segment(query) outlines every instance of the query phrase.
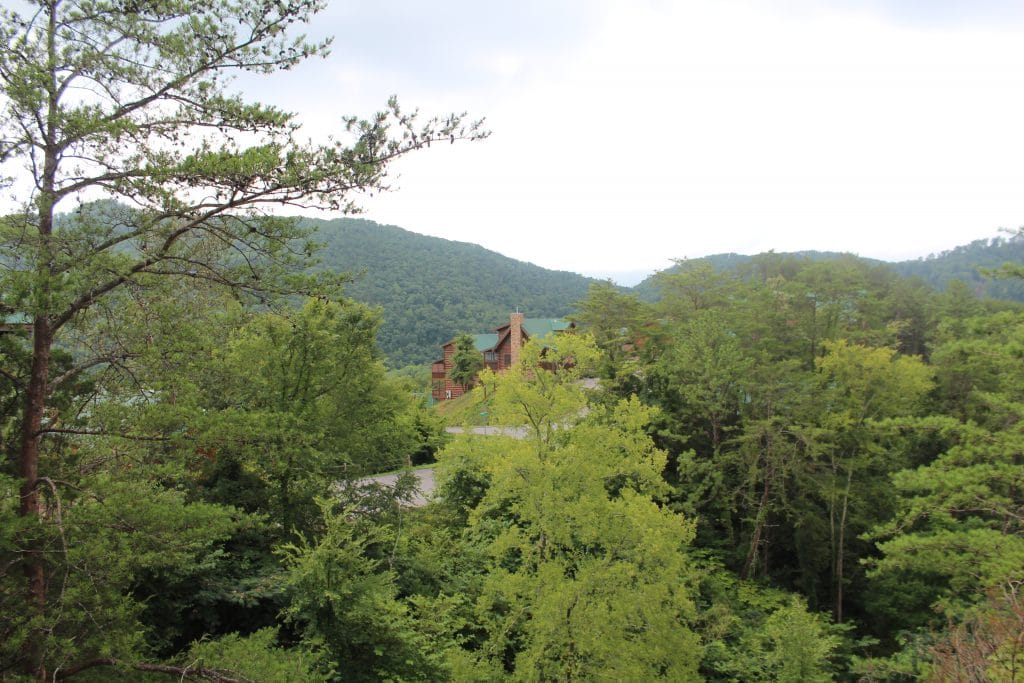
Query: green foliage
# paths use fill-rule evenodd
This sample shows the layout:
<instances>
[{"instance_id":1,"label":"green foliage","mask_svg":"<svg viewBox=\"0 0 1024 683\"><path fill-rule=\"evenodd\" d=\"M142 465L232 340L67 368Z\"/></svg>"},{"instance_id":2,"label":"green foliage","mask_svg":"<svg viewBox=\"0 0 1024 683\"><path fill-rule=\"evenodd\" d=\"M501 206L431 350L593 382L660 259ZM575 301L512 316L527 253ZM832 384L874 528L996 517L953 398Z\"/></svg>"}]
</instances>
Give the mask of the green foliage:
<instances>
[{"instance_id":1,"label":"green foliage","mask_svg":"<svg viewBox=\"0 0 1024 683\"><path fill-rule=\"evenodd\" d=\"M531 317L557 318L565 316L595 280L569 272L553 271L505 257L478 246L415 234L393 226L381 225L367 220L346 218L329 221L307 221L303 224L316 228L316 239L324 245L318 267L324 271L352 273L356 278L346 286L346 293L359 301L383 308L383 322L379 335L379 344L391 367L431 362L439 357L440 347L459 331L485 332L507 321L510 310L523 310Z\"/></svg>"},{"instance_id":2,"label":"green foliage","mask_svg":"<svg viewBox=\"0 0 1024 683\"><path fill-rule=\"evenodd\" d=\"M327 47L290 37L288 29L311 18L321 3L162 3L135 7L73 0L33 5L31 22L8 8L0 17L3 159L33 173L21 212L0 220L0 312L7 322L32 319L35 329L0 333L0 589L0 677L95 680L234 677L256 680L825 680L845 676L855 647L863 675L951 677L964 662L978 678L997 679L1019 663L1022 509L1023 337L1019 313L1009 306L992 315L964 284L936 296L880 265L846 256L761 254L729 270L689 261L658 277L661 301L651 306L613 287L360 221L319 223L272 217L256 209L266 201L305 202L349 210L349 190L381 188L388 161L435 139L481 135L457 116L420 125L394 103L365 121L350 119L341 143L297 146L291 115L235 97L223 88L228 71L286 69ZM388 377L374 343L378 336L396 362L429 361L454 330L493 327L518 305L539 316L560 316L593 285L578 310L583 333L530 341L517 368L481 375L477 409L513 436L461 436L446 448L438 471L441 499L420 511L400 507L412 477L401 476L395 492L360 478L428 458L443 441L440 421L416 397L430 375L423 368ZM385 310L338 297L339 273L368 270L348 292ZM480 361L464 343L455 377L468 383ZM315 238L327 242L323 271L308 273ZM72 204L97 191L129 203ZM603 376L602 389L587 389L581 378Z\"/></svg>"},{"instance_id":3,"label":"green foliage","mask_svg":"<svg viewBox=\"0 0 1024 683\"><path fill-rule=\"evenodd\" d=\"M1003 312L985 316L947 319L940 325L941 343L936 347L933 358L938 386L938 401L942 411L964 420L969 420L997 429L1005 423L1004 412L992 411L991 395L999 395L1016 402L1024 400L1024 374L1018 368L1024 352L1024 321L1020 315L1012 312Z\"/></svg>"},{"instance_id":4,"label":"green foliage","mask_svg":"<svg viewBox=\"0 0 1024 683\"><path fill-rule=\"evenodd\" d=\"M258 681L286 681L300 683L312 683L330 679L321 670L321 653L295 649L287 650L276 645L277 631L267 627L244 637L234 633L216 639L195 642L189 650L186 663L198 662L205 668L228 672L232 677Z\"/></svg>"},{"instance_id":5,"label":"green foliage","mask_svg":"<svg viewBox=\"0 0 1024 683\"><path fill-rule=\"evenodd\" d=\"M153 282L174 280L187 300L194 284L212 284L249 302L263 304L297 292L337 293L338 277L308 277L301 272L310 257L309 230L263 210L267 204L303 204L352 211L351 192L382 189L389 162L433 141L485 135L457 115L420 124L392 99L385 110L366 119L344 117L345 133L325 145L299 144L292 115L242 98L226 89L233 72L270 73L291 68L309 57L326 55L330 40L314 43L293 33L325 6L317 0L272 4L247 0L199 4L175 0L128 5L106 0L39 1L0 12L0 135L4 168L19 168L12 183L21 211L0 221L2 313L23 315L32 321L32 350L4 348L3 361L20 364L2 372L24 407L16 449L20 516L35 521L21 526L19 553L3 566L19 568L23 579L19 615L33 632L21 631L20 661L2 664L40 680L86 666L64 657L110 663L110 649L130 651L141 638L125 583L141 569L158 569L148 550L97 530L111 524L102 500L131 501L118 484L129 479L146 503L131 512L144 537L170 543L174 531L189 539L178 512L227 515L227 507L184 502L187 477L179 459L183 438L205 428L198 382L173 380L186 402L133 374L136 359L151 377L161 370L143 326L132 326L116 305L131 300L135 309L164 305L166 290ZM296 334L296 355L273 345L286 337L270 323L262 330L269 344L238 345L222 358L229 377L233 360L264 361L249 377L265 394L254 395L238 384L227 389L251 411L218 405L221 418L235 409L237 419L223 421L225 433L244 425L269 454L259 475L274 476L280 526L301 524L302 509L289 519L291 492L306 483L307 463L315 479L326 474L316 446L333 436L316 392L323 391L302 353L320 351L316 333ZM348 431L353 452L339 456L369 462L409 448L399 435L411 432L394 413L392 396L359 413L367 428ZM101 582L94 566L68 551L53 555L52 538L35 532L54 521L65 538L64 516L95 531L74 540L108 554L112 576ZM76 471L66 465L83 436L117 436L129 441L128 448L101 441L116 464L125 450L144 475L125 477L92 452L94 469ZM61 412L59 396L85 374L104 379L89 399L79 394L78 411ZM184 540L189 557L168 550L163 554L179 567L200 551ZM194 528L226 533L218 524L193 518ZM252 353L278 350L279 365ZM149 403L173 407L160 417ZM343 398L335 396L333 409L345 410ZM81 204L98 195L106 201ZM212 458L217 444L202 452Z\"/></svg>"},{"instance_id":6,"label":"green foliage","mask_svg":"<svg viewBox=\"0 0 1024 683\"><path fill-rule=\"evenodd\" d=\"M933 429L944 429L953 436L956 444L927 465L897 473L893 480L900 497L900 509L892 521L877 528L873 534L882 540L879 546L883 556L872 563L875 576L893 573L927 576L948 609L957 610L966 602L980 600L989 590L1014 585L1023 579L1021 568L1024 564L1024 529L1020 522L1020 512L1024 505L1020 485L1022 478L1020 458L1022 433L1019 424L1024 412L1020 404L1015 404L1017 422L1011 427L994 432L948 420L933 420L921 426Z\"/></svg>"},{"instance_id":7,"label":"green foliage","mask_svg":"<svg viewBox=\"0 0 1024 683\"><path fill-rule=\"evenodd\" d=\"M311 300L296 312L260 314L228 336L223 349L217 352L202 382L200 401L204 413L193 417L194 438L208 458L201 475L207 488L205 496L223 503L241 502L249 510L267 513L284 525L284 532L310 530L320 516L313 500L327 491L333 482L407 465L413 455L437 441L440 427L411 396L386 377L382 364L377 360L374 339L378 321L376 313L358 303Z\"/></svg>"},{"instance_id":8,"label":"green foliage","mask_svg":"<svg viewBox=\"0 0 1024 683\"><path fill-rule=\"evenodd\" d=\"M703 583L704 598L709 604L702 616L705 654L701 666L701 672L707 681L833 681L837 669L835 660L844 636L844 629L829 624L823 615L810 613L801 598L749 582L739 581L727 572L719 570L710 574Z\"/></svg>"},{"instance_id":9,"label":"green foliage","mask_svg":"<svg viewBox=\"0 0 1024 683\"><path fill-rule=\"evenodd\" d=\"M940 402L950 416L934 416L909 427L938 435L935 454L917 466L896 473L893 478L899 504L892 519L871 531L882 556L870 560L871 575L881 609L891 608L894 625L906 628L928 626L939 634L927 640L909 639L888 660L867 662L866 669L893 667L909 660L927 662L938 679L959 666L983 678L998 678L999 652L1019 649L1010 633L1019 633L1019 606L1011 600L1022 577L1020 567L1024 565L1024 531L1021 527L1021 461L1022 375L1019 362L1021 320L1018 316L1004 312L982 317L949 319L943 326L944 343L936 349ZM886 590L890 585L918 586L914 602ZM936 623L936 614L943 615L947 621Z\"/></svg>"},{"instance_id":10,"label":"green foliage","mask_svg":"<svg viewBox=\"0 0 1024 683\"><path fill-rule=\"evenodd\" d=\"M940 444L892 427L891 419L922 415L931 405L934 371L919 354L932 352L943 339L935 323L943 301L916 283L902 280L883 266L841 255L819 260L795 255L765 254L718 271L705 261L683 262L656 277L661 299L654 305L658 319L641 349L627 356L605 353L609 376L630 378L606 386L622 397L635 390L646 403L659 407L652 434L669 455L666 479L673 485L672 508L699 519L696 541L743 578L759 578L781 588L801 591L813 610L831 606L834 619L861 618L874 600L859 560L874 553L872 544L857 537L895 512L893 472L935 456ZM594 299L583 304L586 310L600 310L609 293L596 291Z\"/></svg>"},{"instance_id":11,"label":"green foliage","mask_svg":"<svg viewBox=\"0 0 1024 683\"><path fill-rule=\"evenodd\" d=\"M475 391L492 397L490 404L490 420L497 425L525 425L534 441L545 442L553 437L555 431L575 423L586 404L585 389L580 381L581 377L587 376L597 361L599 354L592 338L587 335L568 334L542 339L531 339L521 350L519 365L499 374L486 370L480 376L480 388Z\"/></svg>"},{"instance_id":12,"label":"green foliage","mask_svg":"<svg viewBox=\"0 0 1024 683\"><path fill-rule=\"evenodd\" d=\"M325 529L318 541L301 539L280 549L286 569L285 582L290 598L285 614L288 621L301 632L306 641L322 649L336 671L330 680L373 681L385 680L434 681L445 676L441 653L419 628L407 605L399 600L394 574L383 568L384 561L373 557L373 547L391 542L386 528L379 526L367 527L353 522L353 509L334 512L325 501L322 505Z\"/></svg>"},{"instance_id":13,"label":"green foliage","mask_svg":"<svg viewBox=\"0 0 1024 683\"><path fill-rule=\"evenodd\" d=\"M462 334L455 339L455 350L452 356L452 367L448 374L449 378L457 384L469 387L473 384L479 372L484 366L483 356L475 347L474 339L470 335Z\"/></svg>"},{"instance_id":14,"label":"green foliage","mask_svg":"<svg viewBox=\"0 0 1024 683\"><path fill-rule=\"evenodd\" d=\"M4 614L4 644L0 649L0 670L9 669L17 662L26 638L35 638L45 660L64 668L98 655L132 660L147 653L140 618L144 605L131 591L140 579L189 566L195 571L217 566L220 560L218 544L236 530L239 516L229 508L188 502L183 494L134 477L101 473L75 480L80 491L60 490L55 482L48 483L47 518L40 520L15 516L17 489L12 480L5 478L0 498L3 535L0 545L4 560L0 574L0 607ZM40 544L48 549L47 566L55 582L44 612L31 612L21 605L24 576L12 559L28 543ZM106 449L105 457L126 464L132 462Z\"/></svg>"},{"instance_id":15,"label":"green foliage","mask_svg":"<svg viewBox=\"0 0 1024 683\"><path fill-rule=\"evenodd\" d=\"M750 376L753 359L744 355L739 340L717 315L706 309L694 313L671 330L672 340L649 370L649 381L672 408L675 428L688 437L683 439L683 447L706 447L716 452L739 416L741 404L749 393L744 381Z\"/></svg>"},{"instance_id":16,"label":"green foliage","mask_svg":"<svg viewBox=\"0 0 1024 683\"><path fill-rule=\"evenodd\" d=\"M602 359L595 373L605 382L620 387L620 391L635 387L635 372L639 367L639 353L655 330L653 311L634 295L623 293L609 282L591 284L586 299L575 304L579 312L573 318L581 328L593 336L598 347L602 352Z\"/></svg>"},{"instance_id":17,"label":"green foliage","mask_svg":"<svg viewBox=\"0 0 1024 683\"><path fill-rule=\"evenodd\" d=\"M597 350L588 337L570 335L557 339L557 348L532 341L524 348L522 367L484 380L494 397L494 419L527 426L524 440L488 436L500 449L484 459L474 436L460 438L442 454L443 489L455 495L454 504L471 507L468 533L486 541L490 560L474 613L483 635L462 665L467 678L486 680L507 676L517 680L559 679L573 680L607 676L622 680L697 680L698 638L686 624L694 617L693 586L697 573L684 552L694 533L692 524L656 504L665 489L660 477L665 458L642 431L650 416L637 400L624 401L609 411L593 409L583 418L586 399L576 379L591 362Z\"/></svg>"}]
</instances>

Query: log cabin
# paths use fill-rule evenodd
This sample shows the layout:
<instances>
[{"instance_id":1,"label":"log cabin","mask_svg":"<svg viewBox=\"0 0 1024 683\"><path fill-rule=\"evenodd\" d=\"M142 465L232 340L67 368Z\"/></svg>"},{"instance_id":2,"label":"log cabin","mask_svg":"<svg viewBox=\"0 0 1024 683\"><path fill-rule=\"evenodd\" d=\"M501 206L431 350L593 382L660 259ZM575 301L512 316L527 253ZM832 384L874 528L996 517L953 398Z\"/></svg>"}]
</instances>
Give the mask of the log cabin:
<instances>
[{"instance_id":1,"label":"log cabin","mask_svg":"<svg viewBox=\"0 0 1024 683\"><path fill-rule=\"evenodd\" d=\"M484 366L496 372L500 372L519 363L519 351L530 338L540 338L574 329L575 323L559 319L535 318L525 318L521 312L510 313L510 321L496 328L493 333L472 335L475 347L483 356ZM432 363L432 397L438 401L455 399L467 392L469 388L454 382L448 376L452 366L452 358L455 352L455 338L442 345L442 358Z\"/></svg>"}]
</instances>

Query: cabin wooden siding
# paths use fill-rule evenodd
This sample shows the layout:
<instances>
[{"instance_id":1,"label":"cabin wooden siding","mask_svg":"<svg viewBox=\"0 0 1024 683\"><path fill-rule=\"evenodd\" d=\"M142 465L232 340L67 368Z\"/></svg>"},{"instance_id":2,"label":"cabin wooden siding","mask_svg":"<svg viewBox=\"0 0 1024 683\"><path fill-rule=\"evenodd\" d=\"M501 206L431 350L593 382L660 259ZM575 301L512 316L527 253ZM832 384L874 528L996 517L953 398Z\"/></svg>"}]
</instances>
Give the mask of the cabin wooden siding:
<instances>
[{"instance_id":1,"label":"cabin wooden siding","mask_svg":"<svg viewBox=\"0 0 1024 683\"><path fill-rule=\"evenodd\" d=\"M575 328L575 324L556 319L527 319L519 312L510 314L509 322L495 329L496 334L486 335L475 335L474 339L476 347L485 357L485 366L496 372L501 372L519 363L519 350L532 336L543 337L549 334L570 331ZM442 346L442 358L432 363L432 396L436 401L456 399L468 391L467 387L453 382L448 376L452 366L452 358L455 352L454 338ZM494 354L489 359L488 354Z\"/></svg>"},{"instance_id":2,"label":"cabin wooden siding","mask_svg":"<svg viewBox=\"0 0 1024 683\"><path fill-rule=\"evenodd\" d=\"M451 400L459 397L468 391L469 387L456 383L450 379L449 374L453 366L453 359L456 349L455 338L442 346L442 358L432 363L431 384L431 395L436 400ZM493 342L494 335L474 335L475 346L483 354L489 352ZM483 365L495 371L499 370L498 364L494 362L488 362Z\"/></svg>"}]
</instances>

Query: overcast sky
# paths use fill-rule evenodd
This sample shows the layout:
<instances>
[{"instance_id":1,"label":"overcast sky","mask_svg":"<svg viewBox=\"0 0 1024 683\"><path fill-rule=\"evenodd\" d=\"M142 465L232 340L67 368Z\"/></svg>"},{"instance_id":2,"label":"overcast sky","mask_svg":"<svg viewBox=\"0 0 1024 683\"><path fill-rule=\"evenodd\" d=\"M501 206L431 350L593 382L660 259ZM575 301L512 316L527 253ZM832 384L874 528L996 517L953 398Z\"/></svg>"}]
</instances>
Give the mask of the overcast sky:
<instances>
[{"instance_id":1,"label":"overcast sky","mask_svg":"<svg viewBox=\"0 0 1024 683\"><path fill-rule=\"evenodd\" d=\"M672 259L726 252L838 250L892 261L923 256L1024 225L1024 4L1018 0L706 0L520 0L514 3L435 0L334 0L309 32L336 36L332 56L268 80L241 84L252 94L298 113L312 137L333 130L340 114L368 114L396 93L404 105L432 113L463 111L486 119L493 136L484 142L431 148L397 163L397 192L365 201L366 217L421 233L474 243L541 266L634 281L627 271L649 273L669 266Z\"/></svg>"}]
</instances>

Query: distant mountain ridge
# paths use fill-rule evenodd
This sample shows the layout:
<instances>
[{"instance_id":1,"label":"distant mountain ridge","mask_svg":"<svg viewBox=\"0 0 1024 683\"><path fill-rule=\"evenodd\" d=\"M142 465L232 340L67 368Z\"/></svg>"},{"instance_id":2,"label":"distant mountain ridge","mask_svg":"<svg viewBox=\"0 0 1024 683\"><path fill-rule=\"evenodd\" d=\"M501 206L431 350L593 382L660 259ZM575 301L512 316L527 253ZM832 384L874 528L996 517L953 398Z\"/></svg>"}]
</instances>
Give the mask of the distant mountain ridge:
<instances>
[{"instance_id":1,"label":"distant mountain ridge","mask_svg":"<svg viewBox=\"0 0 1024 683\"><path fill-rule=\"evenodd\" d=\"M1024 282L993 278L983 271L996 269L1006 263L1024 263L1024 235L1016 234L1011 236L977 240L944 252L917 259L898 262L890 262L839 252L826 252L811 250L795 252L778 252L779 257L802 258L812 261L827 261L852 257L871 265L889 267L902 277L918 277L934 289L943 291L952 280L960 280L968 284L978 297L1018 301L1024 301ZM718 270L731 270L750 262L755 256L732 253L724 253L688 260L692 262L706 262ZM656 272L631 289L642 299L650 301L657 299ZM674 266L661 272L674 272L679 266Z\"/></svg>"},{"instance_id":2,"label":"distant mountain ridge","mask_svg":"<svg viewBox=\"0 0 1024 683\"><path fill-rule=\"evenodd\" d=\"M749 263L754 259L756 255L744 255L733 252L729 252L684 260L689 264L706 263L712 266L715 270L724 271L734 270ZM811 261L825 261L849 258L853 257L859 260L872 265L885 265L892 266L893 264L875 259L865 258L842 252L827 252L812 250L805 250L796 252L769 252L783 258L798 259L805 259ZM680 270L681 266L675 265L664 270L653 273L631 289L641 300L654 301L658 299L657 283L656 279L659 273L671 273Z\"/></svg>"},{"instance_id":3,"label":"distant mountain ridge","mask_svg":"<svg viewBox=\"0 0 1024 683\"><path fill-rule=\"evenodd\" d=\"M977 240L925 258L896 263L892 266L899 274L910 277L919 277L935 288L943 290L951 280L961 280L967 283L978 296L1017 301L1024 301L1024 283L1018 280L993 278L984 274L983 270L996 269L1006 263L1024 264L1024 233L1016 233L1002 237Z\"/></svg>"},{"instance_id":4,"label":"distant mountain ridge","mask_svg":"<svg viewBox=\"0 0 1024 683\"><path fill-rule=\"evenodd\" d=\"M508 314L518 309L531 317L563 317L572 314L576 303L587 297L589 286L601 280L565 271L555 271L510 258L474 244L427 236L364 219L344 218L327 221L304 219L317 230L316 239L324 243L320 268L338 272L350 272L358 277L346 289L352 298L384 308L384 319L378 341L391 367L431 362L440 353L440 345L460 332L483 333L507 321ZM891 263L836 252L806 251L777 254L783 257L817 261L856 258L875 266L888 266L903 276L920 278L939 291L953 279L965 280L979 296L1024 301L1024 283L1008 280L993 280L980 274L980 268L996 268L1006 262L1024 263L1024 236L1016 235L974 242L927 258ZM752 260L754 256L726 253L699 258L717 269L734 269ZM653 274L633 288L621 288L647 300L658 298Z\"/></svg>"},{"instance_id":5,"label":"distant mountain ridge","mask_svg":"<svg viewBox=\"0 0 1024 683\"><path fill-rule=\"evenodd\" d=\"M552 318L568 316L576 302L586 297L589 285L599 280L568 272L550 270L504 256L474 244L432 237L363 219L345 218L328 221L307 219L317 231L315 239L323 243L320 268L357 275L346 291L357 300L384 308L384 320L377 340L392 367L430 362L440 355L440 346L460 332L487 332L507 321L510 313L519 309L529 317Z\"/></svg>"}]
</instances>

